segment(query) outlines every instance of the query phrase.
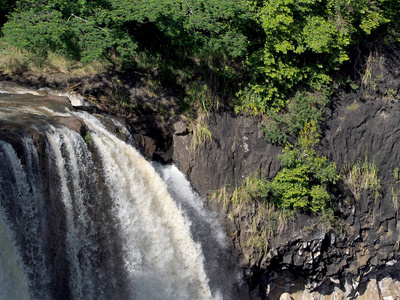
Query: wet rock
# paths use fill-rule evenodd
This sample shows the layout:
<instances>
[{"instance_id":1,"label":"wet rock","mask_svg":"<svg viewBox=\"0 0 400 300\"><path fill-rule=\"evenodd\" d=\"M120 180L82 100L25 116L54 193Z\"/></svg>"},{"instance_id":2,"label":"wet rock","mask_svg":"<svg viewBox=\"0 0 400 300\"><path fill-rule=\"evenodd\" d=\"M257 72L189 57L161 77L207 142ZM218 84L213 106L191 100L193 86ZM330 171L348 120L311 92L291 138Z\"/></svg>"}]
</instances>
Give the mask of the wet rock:
<instances>
[{"instance_id":1,"label":"wet rock","mask_svg":"<svg viewBox=\"0 0 400 300\"><path fill-rule=\"evenodd\" d=\"M87 126L83 120L77 117L63 117L57 116L55 117L50 117L48 118L49 122L55 124L62 125L78 133L82 136L86 136L85 135L88 130Z\"/></svg>"},{"instance_id":2,"label":"wet rock","mask_svg":"<svg viewBox=\"0 0 400 300\"><path fill-rule=\"evenodd\" d=\"M144 156L149 158L153 157L157 147L155 141L150 137L144 135L138 134L137 133L134 137L135 145Z\"/></svg>"}]
</instances>

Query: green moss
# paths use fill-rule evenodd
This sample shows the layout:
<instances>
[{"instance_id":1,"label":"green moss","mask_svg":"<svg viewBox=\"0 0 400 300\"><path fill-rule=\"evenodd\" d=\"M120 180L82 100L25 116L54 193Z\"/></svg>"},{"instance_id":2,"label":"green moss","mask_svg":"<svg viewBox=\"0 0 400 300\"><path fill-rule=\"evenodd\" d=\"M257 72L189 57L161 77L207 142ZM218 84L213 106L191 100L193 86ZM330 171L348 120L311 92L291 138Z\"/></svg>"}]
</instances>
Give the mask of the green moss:
<instances>
[{"instance_id":1,"label":"green moss","mask_svg":"<svg viewBox=\"0 0 400 300\"><path fill-rule=\"evenodd\" d=\"M92 147L93 143L92 137L91 136L90 131L87 131L84 137L84 139L85 143L89 146L87 147Z\"/></svg>"},{"instance_id":2,"label":"green moss","mask_svg":"<svg viewBox=\"0 0 400 300\"><path fill-rule=\"evenodd\" d=\"M350 111L355 109L359 107L359 104L357 103L356 103L349 105L347 108L347 110L351 110Z\"/></svg>"}]
</instances>

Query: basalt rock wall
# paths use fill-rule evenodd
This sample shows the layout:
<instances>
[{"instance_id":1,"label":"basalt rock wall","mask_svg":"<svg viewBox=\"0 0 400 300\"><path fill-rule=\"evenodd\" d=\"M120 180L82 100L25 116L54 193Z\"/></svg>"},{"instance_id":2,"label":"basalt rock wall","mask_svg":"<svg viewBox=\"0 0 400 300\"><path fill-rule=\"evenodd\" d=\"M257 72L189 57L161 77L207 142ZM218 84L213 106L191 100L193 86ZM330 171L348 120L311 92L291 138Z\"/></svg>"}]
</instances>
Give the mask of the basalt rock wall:
<instances>
[{"instance_id":1,"label":"basalt rock wall","mask_svg":"<svg viewBox=\"0 0 400 300\"><path fill-rule=\"evenodd\" d=\"M254 288L249 297L253 299L356 299L395 299L400 296L400 254L400 221L398 217L400 184L395 174L400 166L400 52L394 48L383 52L372 52L368 58L356 90L343 90L335 94L326 121L323 125L323 137L319 145L318 152L337 164L339 170L348 165L354 165L357 161L373 163L377 166L382 188L378 197L363 189L358 200L343 183L339 183L333 200L339 205L335 216L342 221L342 228L334 230L328 227L319 219L299 214L284 231L271 239L268 253L256 253L241 243L251 219L244 211L235 222L225 218L227 229L242 260L247 278ZM194 187L205 197L223 185L234 186L246 176L258 172L268 177L273 177L280 167L276 157L282 149L265 142L259 129L257 120L225 113L210 117L209 128L212 138L207 140L197 149L193 149L193 133L188 126L179 123L175 124L173 139L173 160L190 179Z\"/></svg>"},{"instance_id":2,"label":"basalt rock wall","mask_svg":"<svg viewBox=\"0 0 400 300\"><path fill-rule=\"evenodd\" d=\"M281 151L281 147L274 146L266 142L258 126L259 120L241 116L235 116L228 112L217 114L209 117L208 122L208 128L210 132L211 138L205 137L202 144L196 146L194 141L196 133L191 130L189 125L181 121L174 124L173 149L173 161L177 164L181 171L187 175L197 191L204 197L224 186L231 188L241 183L245 176L260 173L267 177L273 177L279 169L279 163L276 157Z\"/></svg>"}]
</instances>

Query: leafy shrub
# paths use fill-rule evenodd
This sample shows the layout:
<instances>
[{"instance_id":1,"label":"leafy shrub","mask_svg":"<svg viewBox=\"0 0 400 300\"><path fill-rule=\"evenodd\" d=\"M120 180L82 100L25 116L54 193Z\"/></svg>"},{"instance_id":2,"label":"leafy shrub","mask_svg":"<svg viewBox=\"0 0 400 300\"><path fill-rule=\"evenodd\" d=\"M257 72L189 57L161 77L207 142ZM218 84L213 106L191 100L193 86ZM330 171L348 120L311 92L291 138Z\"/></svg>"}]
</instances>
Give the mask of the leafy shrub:
<instances>
[{"instance_id":1,"label":"leafy shrub","mask_svg":"<svg viewBox=\"0 0 400 300\"><path fill-rule=\"evenodd\" d=\"M336 173L336 166L334 162L328 163L327 158L316 154L315 147L319 140L317 132L313 120L304 127L300 134L299 140L296 146L289 144L283 149L282 154L278 158L281 162L283 168L266 187L264 193L264 197L271 197L272 202L281 208L298 209L305 211L317 212L323 210L327 207L330 197L327 188L329 184L335 183L339 176Z\"/></svg>"},{"instance_id":2,"label":"leafy shrub","mask_svg":"<svg viewBox=\"0 0 400 300\"><path fill-rule=\"evenodd\" d=\"M287 104L287 95L303 87L319 88L331 82L331 74L349 59L348 55L349 47L357 43L382 25L396 26L400 6L398 0L329 0L325 1L309 0L277 0L273 1L253 1L254 16L265 35L264 44L248 55L247 63L252 71L252 81L241 93L244 107L254 111L255 113L268 111L271 107L275 109L283 107Z\"/></svg>"},{"instance_id":3,"label":"leafy shrub","mask_svg":"<svg viewBox=\"0 0 400 300\"><path fill-rule=\"evenodd\" d=\"M243 20L249 19L246 1L237 2L232 0L216 1L207 0L193 1L178 1L162 0L158 1L142 0L137 1L117 0L109 2L105 1L72 1L58 0L50 1L38 0L32 6L32 1L26 0L20 0L16 2L16 7L3 27L4 38L12 45L36 52L58 51L72 58L86 63L106 56L115 60L126 63L133 60L139 46L145 48L154 37L163 39L164 46L170 45L185 47L187 51L198 54L207 51L222 53L235 57L243 54L247 46L247 39L240 28Z\"/></svg>"},{"instance_id":4,"label":"leafy shrub","mask_svg":"<svg viewBox=\"0 0 400 300\"><path fill-rule=\"evenodd\" d=\"M274 110L271 110L261 124L261 129L265 137L270 143L279 144L284 144L288 142L289 137L294 137L302 130L307 123L312 122L316 127L316 131L319 132L319 128L318 124L322 121L326 106L329 102L327 89L320 91L315 91L314 93L308 92L297 92L295 96L285 109L278 112Z\"/></svg>"}]
</instances>

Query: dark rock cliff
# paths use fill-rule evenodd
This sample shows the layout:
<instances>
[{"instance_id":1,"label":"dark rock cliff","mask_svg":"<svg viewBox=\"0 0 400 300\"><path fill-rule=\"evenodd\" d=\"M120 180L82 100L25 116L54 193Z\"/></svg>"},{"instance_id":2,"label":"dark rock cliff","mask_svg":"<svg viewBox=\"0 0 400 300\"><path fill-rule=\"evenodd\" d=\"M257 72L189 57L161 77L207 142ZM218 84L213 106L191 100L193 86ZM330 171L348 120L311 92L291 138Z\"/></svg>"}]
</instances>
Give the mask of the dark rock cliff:
<instances>
[{"instance_id":1,"label":"dark rock cliff","mask_svg":"<svg viewBox=\"0 0 400 300\"><path fill-rule=\"evenodd\" d=\"M319 146L319 152L337 163L338 171L345 165L367 160L377 166L383 189L380 197L376 198L365 190L358 201L343 184L339 184L337 194L343 195L334 200L338 205L337 217L343 220L344 228L342 232L333 231L315 218L299 215L287 226L287 230L271 239L268 253L255 253L240 242L250 218L244 213L240 217L244 222L225 220L229 232L233 237L233 243L242 257L249 281L255 288L250 297L256 299L277 299L288 296L304 300L321 295L328 297L371 299L400 295L399 275L400 221L398 217L400 184L393 174L400 165L400 128L399 124L400 116L400 52L396 50L370 53L357 90L339 91L332 100L330 116L324 124L324 135ZM205 197L223 185L236 186L246 175L260 172L271 178L280 168L276 156L282 150L265 142L257 126L257 120L225 113L210 118L208 127L213 137L194 151L192 145L192 133L180 124L173 137L173 160L190 179L196 189Z\"/></svg>"},{"instance_id":2,"label":"dark rock cliff","mask_svg":"<svg viewBox=\"0 0 400 300\"><path fill-rule=\"evenodd\" d=\"M211 139L205 139L203 144L196 148L194 147L193 138L193 133L182 122L174 125L175 133L173 139L173 161L177 164L181 171L187 175L195 188L204 197L222 186L226 185L233 187L241 182L247 174L253 174L257 171L268 177L273 177L279 169L279 164L276 157L281 151L281 148L267 143L258 127L258 120L240 116L235 116L227 112L209 117L208 128L211 134Z\"/></svg>"}]
</instances>

